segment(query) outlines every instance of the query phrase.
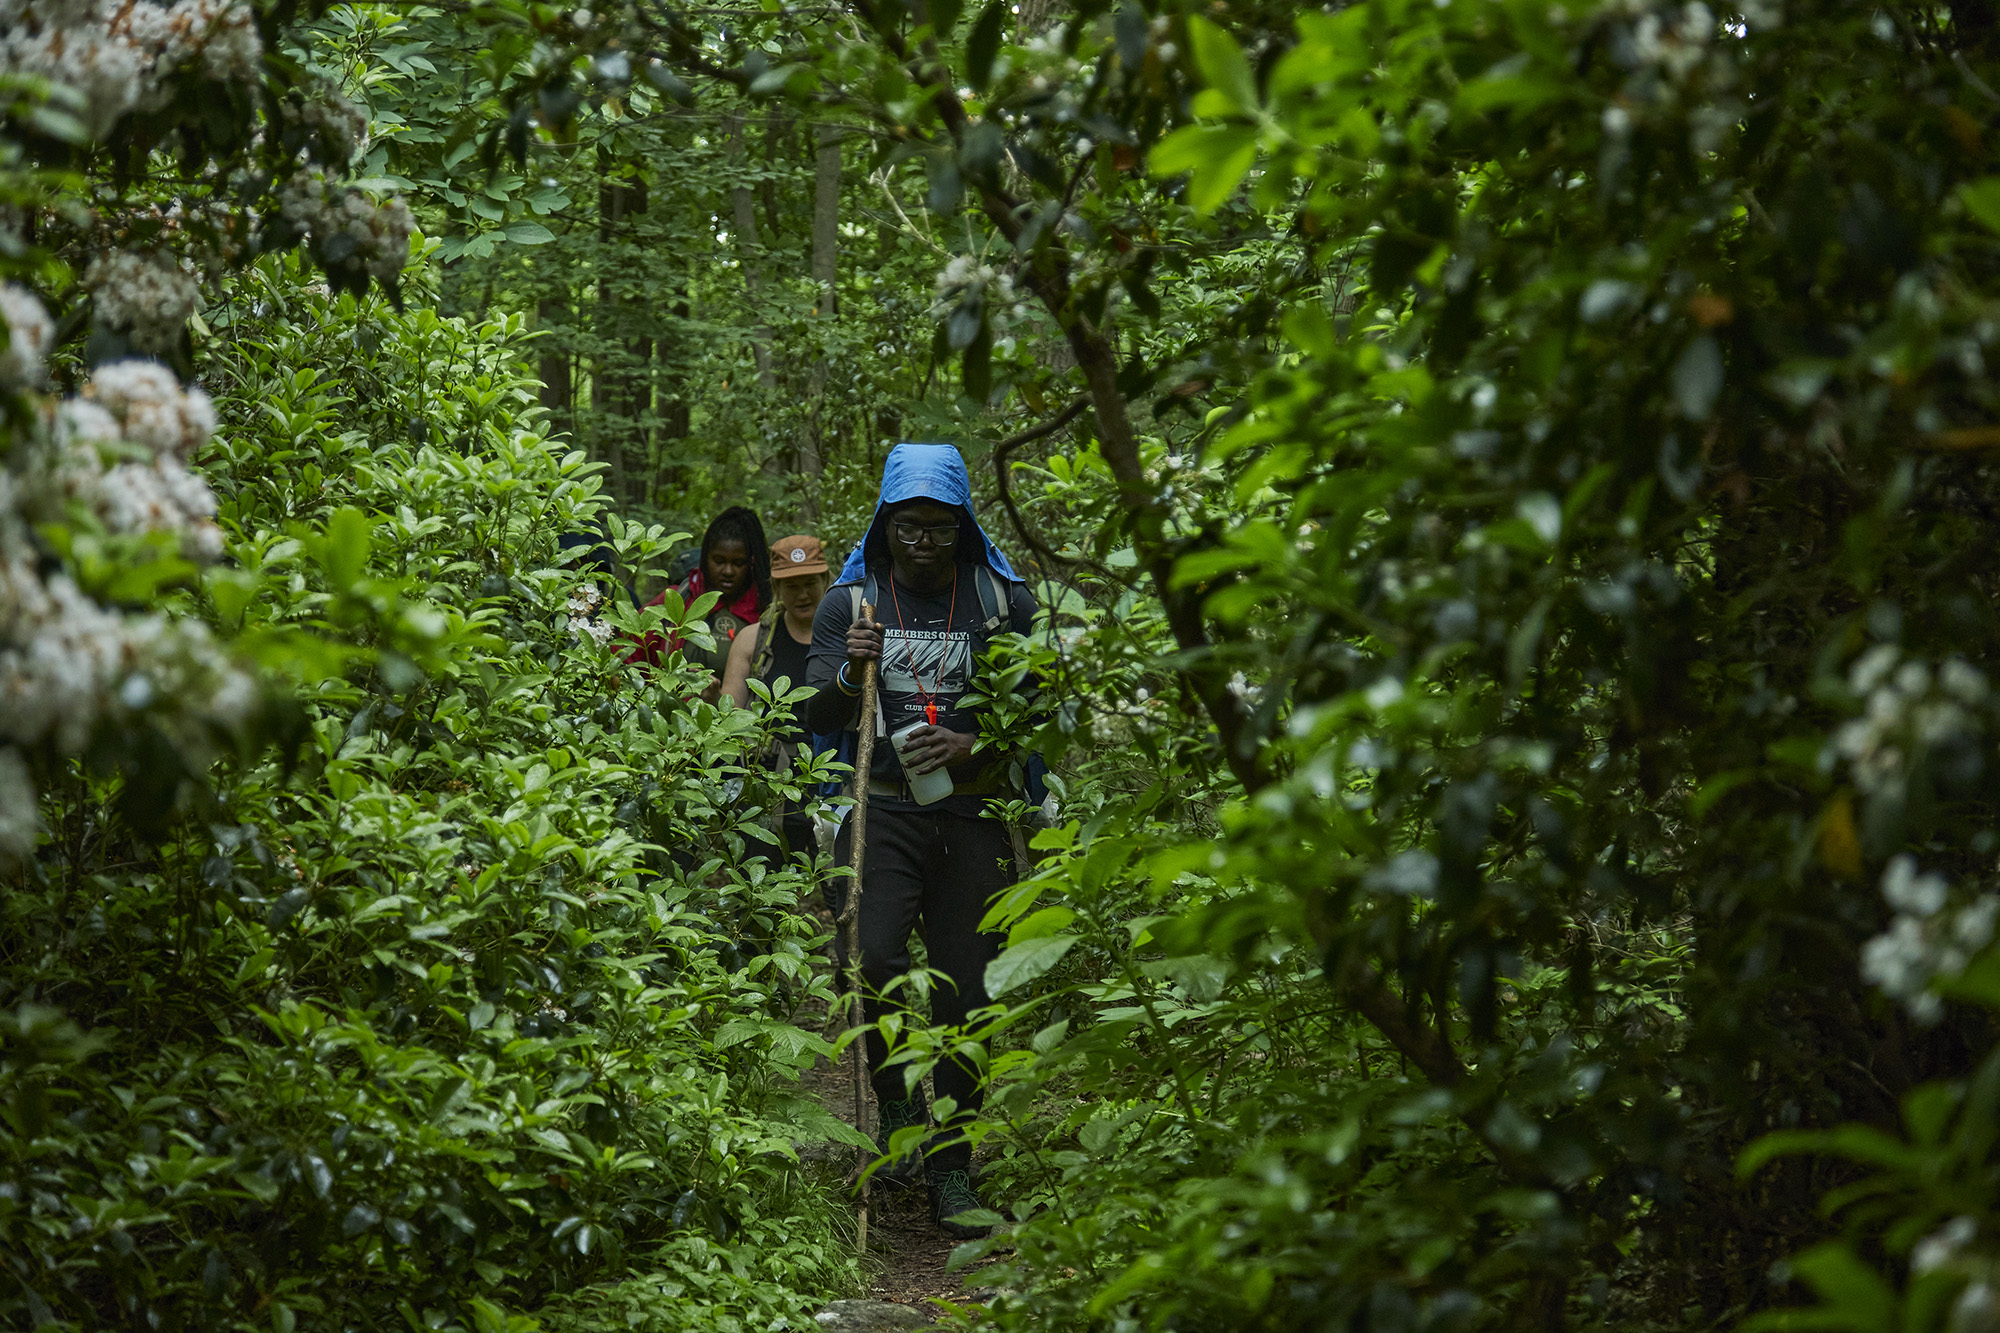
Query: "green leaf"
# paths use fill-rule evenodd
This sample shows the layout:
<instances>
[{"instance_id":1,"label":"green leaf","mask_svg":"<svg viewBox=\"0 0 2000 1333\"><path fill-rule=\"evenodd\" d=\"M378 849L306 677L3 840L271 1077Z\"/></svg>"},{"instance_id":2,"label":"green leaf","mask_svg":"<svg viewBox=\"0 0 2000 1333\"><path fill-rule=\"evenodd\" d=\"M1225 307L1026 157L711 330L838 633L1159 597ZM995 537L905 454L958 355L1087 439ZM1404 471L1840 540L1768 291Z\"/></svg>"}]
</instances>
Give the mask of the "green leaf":
<instances>
[{"instance_id":1,"label":"green leaf","mask_svg":"<svg viewBox=\"0 0 2000 1333\"><path fill-rule=\"evenodd\" d=\"M655 88L679 104L692 105L695 99L692 87L660 60L650 60L642 69L643 77Z\"/></svg>"},{"instance_id":2,"label":"green leaf","mask_svg":"<svg viewBox=\"0 0 2000 1333\"><path fill-rule=\"evenodd\" d=\"M1784 1329L1842 1330L1846 1333L1895 1333L1898 1299L1890 1283L1841 1243L1831 1242L1811 1248L1792 1260L1793 1271L1825 1301L1821 1306L1807 1310L1772 1311L1755 1317L1741 1326L1745 1330Z\"/></svg>"},{"instance_id":3,"label":"green leaf","mask_svg":"<svg viewBox=\"0 0 2000 1333\"><path fill-rule=\"evenodd\" d=\"M509 242L519 245L539 245L549 243L555 239L554 233L541 223L522 221L508 225L500 232Z\"/></svg>"},{"instance_id":4,"label":"green leaf","mask_svg":"<svg viewBox=\"0 0 2000 1333\"><path fill-rule=\"evenodd\" d=\"M1046 973L1060 961L1079 938L1072 935L1055 935L1035 938L1008 948L988 965L985 972L985 984L989 996L997 997Z\"/></svg>"},{"instance_id":5,"label":"green leaf","mask_svg":"<svg viewBox=\"0 0 2000 1333\"><path fill-rule=\"evenodd\" d=\"M350 506L336 511L330 519L320 549L320 561L332 586L343 591L350 589L361 579L366 569L371 547L372 521L361 510Z\"/></svg>"},{"instance_id":6,"label":"green leaf","mask_svg":"<svg viewBox=\"0 0 2000 1333\"><path fill-rule=\"evenodd\" d=\"M1964 183L1959 188L1959 197L1967 212L1990 230L2000 233L2000 176L1989 176L1976 181Z\"/></svg>"},{"instance_id":7,"label":"green leaf","mask_svg":"<svg viewBox=\"0 0 2000 1333\"><path fill-rule=\"evenodd\" d=\"M751 1040L766 1033L771 1027L766 1020L751 1018L737 1018L725 1023L716 1033L713 1039L714 1048L720 1050Z\"/></svg>"},{"instance_id":8,"label":"green leaf","mask_svg":"<svg viewBox=\"0 0 2000 1333\"><path fill-rule=\"evenodd\" d=\"M927 207L933 212L947 215L957 211L963 192L958 167L955 159L950 154L933 154L926 159L929 186L927 196Z\"/></svg>"},{"instance_id":9,"label":"green leaf","mask_svg":"<svg viewBox=\"0 0 2000 1333\"><path fill-rule=\"evenodd\" d=\"M1739 1156L1737 1169L1738 1179L1747 1179L1768 1161L1780 1156L1814 1155L1831 1156L1888 1167L1917 1167L1924 1161L1925 1154L1900 1139L1866 1125L1846 1124L1831 1130L1783 1130L1766 1135L1751 1143Z\"/></svg>"},{"instance_id":10,"label":"green leaf","mask_svg":"<svg viewBox=\"0 0 2000 1333\"><path fill-rule=\"evenodd\" d=\"M1212 22L1196 14L1186 21L1195 63L1209 87L1227 99L1234 110L1247 115L1256 110L1259 102L1253 74L1241 48L1230 34Z\"/></svg>"},{"instance_id":11,"label":"green leaf","mask_svg":"<svg viewBox=\"0 0 2000 1333\"><path fill-rule=\"evenodd\" d=\"M964 0L928 0L928 16L935 35L940 42L948 40L955 30Z\"/></svg>"},{"instance_id":12,"label":"green leaf","mask_svg":"<svg viewBox=\"0 0 2000 1333\"><path fill-rule=\"evenodd\" d=\"M770 68L757 76L750 84L749 91L752 95L772 95L784 91L792 76L803 68L797 64L789 64Z\"/></svg>"},{"instance_id":13,"label":"green leaf","mask_svg":"<svg viewBox=\"0 0 2000 1333\"><path fill-rule=\"evenodd\" d=\"M975 23L966 43L966 67L968 83L977 92L984 93L989 85L992 69L1000 47L1004 23L1011 17L1011 7L1008 0L992 0Z\"/></svg>"},{"instance_id":14,"label":"green leaf","mask_svg":"<svg viewBox=\"0 0 2000 1333\"><path fill-rule=\"evenodd\" d=\"M832 1142L854 1147L873 1150L876 1146L873 1140L829 1111L820 1102L808 1097L799 1096L788 1098L774 1108L775 1127L791 1133L792 1137L806 1142Z\"/></svg>"},{"instance_id":15,"label":"green leaf","mask_svg":"<svg viewBox=\"0 0 2000 1333\"><path fill-rule=\"evenodd\" d=\"M1207 215L1230 196L1256 159L1258 130L1245 126L1188 126L1170 133L1150 152L1148 170L1156 177L1172 176L1183 171L1192 172L1185 198L1197 214Z\"/></svg>"},{"instance_id":16,"label":"green leaf","mask_svg":"<svg viewBox=\"0 0 2000 1333\"><path fill-rule=\"evenodd\" d=\"M501 1308L479 1297L473 1297L467 1303L472 1312L474 1327L477 1333L507 1333L507 1316Z\"/></svg>"},{"instance_id":17,"label":"green leaf","mask_svg":"<svg viewBox=\"0 0 2000 1333\"><path fill-rule=\"evenodd\" d=\"M1015 925L1010 933L1009 940L1010 944L1020 944L1029 940L1051 936L1065 929L1074 922L1076 913L1071 909L1060 905L1039 909Z\"/></svg>"},{"instance_id":18,"label":"green leaf","mask_svg":"<svg viewBox=\"0 0 2000 1333\"><path fill-rule=\"evenodd\" d=\"M990 1227L1005 1225L1006 1219L1000 1214L988 1208L977 1208L953 1215L953 1220L965 1226Z\"/></svg>"}]
</instances>

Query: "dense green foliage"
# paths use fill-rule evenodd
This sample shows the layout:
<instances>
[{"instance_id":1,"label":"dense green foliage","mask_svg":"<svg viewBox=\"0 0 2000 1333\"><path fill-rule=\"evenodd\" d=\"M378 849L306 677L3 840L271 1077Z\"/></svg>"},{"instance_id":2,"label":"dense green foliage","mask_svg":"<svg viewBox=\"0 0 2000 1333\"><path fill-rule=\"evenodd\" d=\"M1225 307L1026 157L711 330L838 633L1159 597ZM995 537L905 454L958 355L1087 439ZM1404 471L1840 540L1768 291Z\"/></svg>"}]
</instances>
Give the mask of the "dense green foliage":
<instances>
[{"instance_id":1,"label":"dense green foliage","mask_svg":"<svg viewBox=\"0 0 2000 1333\"><path fill-rule=\"evenodd\" d=\"M4 1143L9 1319L80 1326L513 1326L507 1314L639 1273L634 1298L714 1327L766 1327L848 1281L837 1197L802 1173L792 1142L842 1131L788 1091L792 1068L826 1046L784 1022L811 987L794 878L741 872L759 801L721 810L711 775L759 735L751 715L681 708L686 667L615 690L617 641L602 647L571 602L596 586L556 561L556 538L590 522L600 500L591 467L535 430L517 321L472 325L331 298L266 265L209 317L225 442L210 463L232 561L208 575L200 603L273 666L301 669L298 752L219 768L195 818L148 846L111 816L107 783L77 769L46 801L53 841L6 897L9 1110ZM623 547L636 568L662 547L662 533L627 532ZM660 840L688 849L679 869L657 849Z\"/></svg>"},{"instance_id":2,"label":"dense green foliage","mask_svg":"<svg viewBox=\"0 0 2000 1333\"><path fill-rule=\"evenodd\" d=\"M376 134L357 168L367 180L402 190L437 221L445 310L517 309L542 335L535 352L552 421L605 466L606 495L618 507L694 527L739 490L772 510L772 535L820 523L819 490L838 496L865 484L888 444L923 421L934 249L902 238L895 203L854 136L763 100L692 98L666 74L607 83L553 142L534 142L532 156L480 175L476 156L522 73L454 18L367 7L336 11L304 38L309 64L369 104Z\"/></svg>"},{"instance_id":3,"label":"dense green foliage","mask_svg":"<svg viewBox=\"0 0 2000 1333\"><path fill-rule=\"evenodd\" d=\"M229 559L203 573L154 535L40 517L34 549L103 606L205 620L281 701L217 725L120 686L84 745L25 739L48 834L6 887L3 1244L25 1319L428 1321L494 1328L561 1295L564 1320L762 1326L849 1282L834 1200L791 1160L792 1139L840 1132L786 1094L789 1071L825 1047L786 1021L814 994L796 876L744 863L769 780L724 803L718 783L768 725L750 712L686 705L687 677L621 672L590 622L637 623L554 552L614 492L613 544L641 577L674 544L659 527L745 494L840 540L859 530L885 439L958 438L1054 614L994 667L1038 672L1061 705L1044 725L994 691L993 741L1041 748L1059 798L1035 876L997 903L988 1192L1013 1227L963 1253L1002 1252L1000 1326L1127 1329L1990 1328L1996 1319L1994 692L1992 393L2000 41L1987 8L1378 0L1319 8L853 3L838 10L273 10L262 17L276 91L336 84L369 107L374 140L309 145L330 171L406 192L436 240L405 316L354 299L355 255L305 244L345 297L312 291L282 228L215 264L201 328L159 354L202 373L226 420L207 455ZM124 171L45 89L24 88L0 184L24 208L82 180L144 240L182 235L139 206L174 187ZM137 345L74 281L103 237L46 209L52 226L7 263L65 316L59 380ZM219 181L273 150L245 130L197 144ZM187 89L127 117L155 144L190 115ZM899 1054L920 1066L968 1034L912 1031ZM41 441L31 393L10 418L15 460Z\"/></svg>"},{"instance_id":4,"label":"dense green foliage","mask_svg":"<svg viewBox=\"0 0 2000 1333\"><path fill-rule=\"evenodd\" d=\"M965 45L966 102L917 29L876 13L867 43L808 33L815 75L862 101L896 69L927 97L872 105L930 143L934 206L969 205L1077 355L1095 443L1047 474L1105 608L1145 569L1164 624L1126 604L1049 666L1078 708L1048 741L1072 767L1073 827L1045 837L1049 900L1006 903L1015 941L995 980L1020 981L1062 959L1061 1015L1003 1073L1022 1198L1020 1323L1091 1318L1157 1327L1713 1325L1788 1296L1789 1271L1825 1298L1828 1327L1983 1326L1985 1194L1923 1182L1985 1177L1991 1094L1925 1080L1967 1075L1992 1044L1980 1001L1992 932L1986 735L1991 641L1984 344L1991 336L1984 20L1828 6L1753 12L1373 3L1282 24L1088 12L1027 53ZM1207 251L1283 227L1291 242L1206 337L1219 411L1197 450L1164 419L1183 387L1164 341L1107 357L1110 325L1176 327L1145 286L1154 267L1211 273ZM1778 1150L1863 1158L1893 1174L1850 1191L1851 1170L1771 1157ZM991 383L975 292L966 294L966 384ZM1117 173L1122 146L1146 151L1164 201ZM1876 1127L1765 1140L1766 1132L1846 1121ZM1131 417L1150 397L1161 438L1139 438ZM1787 1259L1827 1231L1832 1212L1853 1236ZM1238 788L1187 808L1223 768ZM1176 72L1207 85L1183 103Z\"/></svg>"}]
</instances>

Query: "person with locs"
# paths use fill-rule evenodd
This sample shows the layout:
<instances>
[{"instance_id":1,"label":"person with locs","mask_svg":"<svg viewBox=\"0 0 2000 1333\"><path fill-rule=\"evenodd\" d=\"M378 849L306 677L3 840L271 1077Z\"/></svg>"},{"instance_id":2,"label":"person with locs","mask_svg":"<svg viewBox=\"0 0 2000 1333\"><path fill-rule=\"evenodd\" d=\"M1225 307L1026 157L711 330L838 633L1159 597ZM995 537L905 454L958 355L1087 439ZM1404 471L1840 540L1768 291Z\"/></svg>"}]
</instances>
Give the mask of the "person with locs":
<instances>
[{"instance_id":1,"label":"person with locs","mask_svg":"<svg viewBox=\"0 0 2000 1333\"><path fill-rule=\"evenodd\" d=\"M720 595L706 618L716 644L711 651L651 632L624 660L629 664L657 665L664 654L681 649L688 662L708 668L717 679L701 696L711 701L718 696L731 644L742 626L756 623L772 600L771 567L764 530L754 511L738 505L722 511L703 533L698 567L675 588L685 605L710 591ZM665 599L664 591L646 603L651 606L661 605Z\"/></svg>"},{"instance_id":2,"label":"person with locs","mask_svg":"<svg viewBox=\"0 0 2000 1333\"><path fill-rule=\"evenodd\" d=\"M1008 781L1009 759L990 750L977 753L978 716L960 702L972 685L973 666L996 634L1030 631L1036 609L1030 593L972 515L969 477L962 459L950 445L902 443L888 455L874 520L815 615L806 682L817 691L803 711L807 729L822 735L856 728L865 667L879 663L878 736L868 782L869 811L858 929L864 1016L873 1025L889 1007L883 991L910 966L908 935L921 919L931 967L945 976L931 996L932 1021L955 1026L988 1001L983 976L1002 939L978 928L992 898L1013 881L1013 849L1007 826L986 810ZM876 1178L904 1186L926 1173L933 1213L946 1232L957 1238L983 1237L988 1229L951 1220L983 1206L970 1177L970 1146L952 1125L978 1109L982 1095L977 1069L951 1058L934 1068L935 1092L957 1109L925 1144L924 1158L893 1159ZM887 1045L871 1027L865 1043L884 1151L894 1131L931 1122L921 1089L907 1089L901 1067L886 1067ZM836 838L836 864L851 864L851 818ZM858 614L864 602L874 609L873 624Z\"/></svg>"},{"instance_id":3,"label":"person with locs","mask_svg":"<svg viewBox=\"0 0 2000 1333\"><path fill-rule=\"evenodd\" d=\"M815 614L827 589L829 572L820 540L807 534L782 538L769 548L774 603L759 621L739 630L730 648L722 689L738 708L750 706L750 680L759 680L774 691L781 679L803 688L808 678L807 662ZM787 853L810 860L814 852L813 819L806 808L788 803L780 813L780 829ZM797 723L778 736L761 761L780 772L790 769L799 748L807 738Z\"/></svg>"}]
</instances>

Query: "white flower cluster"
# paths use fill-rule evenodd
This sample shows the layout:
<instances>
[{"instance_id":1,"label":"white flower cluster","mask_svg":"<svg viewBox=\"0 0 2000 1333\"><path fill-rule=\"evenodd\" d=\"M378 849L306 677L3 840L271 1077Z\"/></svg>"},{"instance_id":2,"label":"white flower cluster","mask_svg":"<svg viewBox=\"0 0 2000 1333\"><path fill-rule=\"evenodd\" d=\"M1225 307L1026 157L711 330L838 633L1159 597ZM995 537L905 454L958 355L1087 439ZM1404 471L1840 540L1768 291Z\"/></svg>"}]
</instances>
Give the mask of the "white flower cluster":
<instances>
[{"instance_id":1,"label":"white flower cluster","mask_svg":"<svg viewBox=\"0 0 2000 1333\"><path fill-rule=\"evenodd\" d=\"M584 583L573 591L566 604L569 633L580 642L587 638L600 647L606 646L616 634L616 628L608 622L593 617L603 601L602 594L593 586Z\"/></svg>"},{"instance_id":2,"label":"white flower cluster","mask_svg":"<svg viewBox=\"0 0 2000 1333\"><path fill-rule=\"evenodd\" d=\"M1610 147L1621 150L1637 125L1657 112L1665 113L1658 129L1681 118L1691 150L1700 157L1716 152L1750 109L1738 93L1743 39L1752 29L1760 32L1779 27L1783 18L1781 0L1732 0L1721 18L1702 0L1615 0L1601 9L1606 27L1605 41L1614 61L1630 73L1614 100L1602 110L1601 123Z\"/></svg>"},{"instance_id":3,"label":"white flower cluster","mask_svg":"<svg viewBox=\"0 0 2000 1333\"><path fill-rule=\"evenodd\" d=\"M66 574L39 575L21 523L12 520L0 536L0 859L18 858L32 849L35 824L30 786L15 747L50 743L63 753L79 750L100 720L129 718L156 707L189 711L224 728L240 727L258 697L255 683L215 644L204 624L156 615L129 616L105 609L81 592Z\"/></svg>"},{"instance_id":4,"label":"white flower cluster","mask_svg":"<svg viewBox=\"0 0 2000 1333\"><path fill-rule=\"evenodd\" d=\"M0 858L17 857L32 849L42 826L32 777L18 752L10 748L0 748Z\"/></svg>"},{"instance_id":5,"label":"white flower cluster","mask_svg":"<svg viewBox=\"0 0 2000 1333\"><path fill-rule=\"evenodd\" d=\"M1884 899L1897 913L1888 930L1868 941L1861 951L1861 972L1865 979L1899 1001L1918 1022L1934 1023L1942 1016L1942 1001L1932 988L1936 981L1961 974L1974 955L1993 941L1996 923L2000 921L2000 896L1986 894L1955 910L1949 910L1947 884L1935 874L1920 873L1913 857L1898 854L1887 866L1880 886Z\"/></svg>"},{"instance_id":6,"label":"white flower cluster","mask_svg":"<svg viewBox=\"0 0 2000 1333\"><path fill-rule=\"evenodd\" d=\"M1994 1266L1990 1253L1982 1253L1977 1244L1979 1229L1977 1218L1963 1214L1944 1223L1912 1248L1909 1261L1912 1276L1947 1270L1970 1278L1952 1306L1947 1327L1951 1333L1990 1333L2000 1326L2000 1291L1994 1286Z\"/></svg>"},{"instance_id":7,"label":"white flower cluster","mask_svg":"<svg viewBox=\"0 0 2000 1333\"><path fill-rule=\"evenodd\" d=\"M215 429L215 417L207 396L198 388L183 390L165 367L153 362L132 360L101 366L81 397L64 402L54 410L45 441L23 468L25 511L35 518L60 519L67 505L80 504L113 533L177 532L184 554L207 561L221 555L221 535L212 520L218 505L205 481L187 467L190 459Z\"/></svg>"},{"instance_id":8,"label":"white flower cluster","mask_svg":"<svg viewBox=\"0 0 2000 1333\"><path fill-rule=\"evenodd\" d=\"M53 340L53 321L39 300L24 288L12 283L0 283L0 322L7 327L7 345L0 353L0 392L39 388L43 378L43 360Z\"/></svg>"},{"instance_id":9,"label":"white flower cluster","mask_svg":"<svg viewBox=\"0 0 2000 1333\"><path fill-rule=\"evenodd\" d=\"M39 745L74 754L99 723L155 714L236 729L257 701L258 687L199 623L160 615L128 615L98 604L66 572L46 570L32 534L35 522L60 519L77 503L93 511L112 532L176 532L191 553L212 556L220 551L213 494L186 464L215 428L214 410L200 389L182 389L166 367L144 360L101 366L81 397L36 411L34 426L18 434L0 479L0 862L30 854L40 829L32 777L22 751ZM36 330L47 317L33 297L17 289L0 290L0 305L13 335L5 361L10 388L40 383L46 338Z\"/></svg>"},{"instance_id":10,"label":"white flower cluster","mask_svg":"<svg viewBox=\"0 0 2000 1333\"><path fill-rule=\"evenodd\" d=\"M1063 55L1066 35L1065 25L1058 24L1043 32L1032 35L1022 43L1023 51L1031 55L1047 58L1059 57Z\"/></svg>"},{"instance_id":11,"label":"white flower cluster","mask_svg":"<svg viewBox=\"0 0 2000 1333\"><path fill-rule=\"evenodd\" d=\"M206 393L198 388L183 389L168 369L155 361L129 360L98 367L83 393L116 420L122 438L140 445L158 455L187 463L216 430L216 415Z\"/></svg>"},{"instance_id":12,"label":"white flower cluster","mask_svg":"<svg viewBox=\"0 0 2000 1333\"><path fill-rule=\"evenodd\" d=\"M1913 1274L1921 1274L1942 1269L1955 1262L1977 1235L1977 1221L1969 1216L1960 1216L1944 1224L1913 1247L1910 1257L1910 1267Z\"/></svg>"},{"instance_id":13,"label":"white flower cluster","mask_svg":"<svg viewBox=\"0 0 2000 1333\"><path fill-rule=\"evenodd\" d=\"M1034 92L1050 99L1041 109L1040 119L1067 122L1076 119L1076 98L1072 85L1087 67L1081 59L1066 52L1067 25L1058 24L1043 32L1029 37L1020 47L1020 57L1028 69L1027 85ZM1159 28L1156 24L1150 32L1156 38L1161 61L1171 63L1176 50L1171 42L1157 42Z\"/></svg>"},{"instance_id":14,"label":"white flower cluster","mask_svg":"<svg viewBox=\"0 0 2000 1333\"><path fill-rule=\"evenodd\" d=\"M339 92L328 86L315 98L304 102L297 112L298 121L309 131L322 137L332 147L334 160L343 164L365 150L369 142L367 113Z\"/></svg>"},{"instance_id":15,"label":"white flower cluster","mask_svg":"<svg viewBox=\"0 0 2000 1333\"><path fill-rule=\"evenodd\" d=\"M84 286L92 292L96 317L102 325L129 334L134 345L143 351L160 354L170 350L201 301L197 280L165 254L144 255L126 251L113 251L93 259L83 275Z\"/></svg>"},{"instance_id":16,"label":"white flower cluster","mask_svg":"<svg viewBox=\"0 0 2000 1333\"><path fill-rule=\"evenodd\" d=\"M1913 757L1927 748L1975 733L1978 725L1974 710L1985 704L1991 691L1984 675L1962 660L1952 659L1935 672L1922 661L1902 661L1896 648L1880 644L1859 657L1850 669L1849 684L1865 701L1863 715L1844 724L1833 736L1832 753L1849 762L1857 785L1867 794L1882 791L1904 778Z\"/></svg>"},{"instance_id":17,"label":"white flower cluster","mask_svg":"<svg viewBox=\"0 0 2000 1333\"><path fill-rule=\"evenodd\" d=\"M264 53L251 6L239 0L178 0L170 4L146 0L0 0L0 73L35 75L76 89L84 95L86 123L93 136L101 141L124 114L165 104L170 78L198 60L201 72L213 79L238 82L259 76Z\"/></svg>"},{"instance_id":18,"label":"white flower cluster","mask_svg":"<svg viewBox=\"0 0 2000 1333\"><path fill-rule=\"evenodd\" d=\"M378 205L361 192L329 181L324 170L313 168L295 175L285 186L281 198L281 213L292 226L312 239L318 257L330 267L357 265L384 284L393 281L407 265L415 224L410 211L399 197Z\"/></svg>"},{"instance_id":19,"label":"white flower cluster","mask_svg":"<svg viewBox=\"0 0 2000 1333\"><path fill-rule=\"evenodd\" d=\"M966 295L973 291L983 292L988 302L1003 307L1011 306L1017 298L1011 275L970 255L961 254L953 257L936 277L933 316L942 317Z\"/></svg>"},{"instance_id":20,"label":"white flower cluster","mask_svg":"<svg viewBox=\"0 0 2000 1333\"><path fill-rule=\"evenodd\" d=\"M609 643L616 633L615 627L605 621L573 616L569 622L569 629L572 635L580 641L587 637L601 648Z\"/></svg>"},{"instance_id":21,"label":"white flower cluster","mask_svg":"<svg viewBox=\"0 0 2000 1333\"><path fill-rule=\"evenodd\" d=\"M1718 32L1714 13L1700 0L1689 0L1677 10L1649 10L1639 15L1629 30L1630 52L1627 59L1642 66L1655 67L1673 83L1684 83L1689 73L1707 56L1707 48Z\"/></svg>"},{"instance_id":22,"label":"white flower cluster","mask_svg":"<svg viewBox=\"0 0 2000 1333\"><path fill-rule=\"evenodd\" d=\"M1229 693L1251 708L1260 706L1264 692L1263 686L1250 682L1243 671L1235 671L1226 686Z\"/></svg>"}]
</instances>

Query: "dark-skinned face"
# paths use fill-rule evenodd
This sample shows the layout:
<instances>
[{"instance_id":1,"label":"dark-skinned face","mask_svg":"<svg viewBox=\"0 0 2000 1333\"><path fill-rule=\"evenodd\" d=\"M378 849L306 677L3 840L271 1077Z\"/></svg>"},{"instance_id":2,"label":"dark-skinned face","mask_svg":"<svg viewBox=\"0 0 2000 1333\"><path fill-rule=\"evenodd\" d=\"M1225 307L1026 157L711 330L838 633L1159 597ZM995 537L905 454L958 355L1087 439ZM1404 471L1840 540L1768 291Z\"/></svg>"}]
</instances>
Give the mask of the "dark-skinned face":
<instances>
[{"instance_id":1,"label":"dark-skinned face","mask_svg":"<svg viewBox=\"0 0 2000 1333\"><path fill-rule=\"evenodd\" d=\"M948 581L958 559L957 536L960 513L956 508L932 501L919 501L899 508L888 517L885 527L889 550L896 575L912 587L936 587ZM939 542L947 528L951 541ZM916 537L914 544L904 538L912 535Z\"/></svg>"},{"instance_id":2,"label":"dark-skinned face","mask_svg":"<svg viewBox=\"0 0 2000 1333\"><path fill-rule=\"evenodd\" d=\"M705 582L707 590L721 594L721 601L726 604L741 594L747 585L751 570L750 557L746 544L739 539L726 538L716 541L710 550L705 562Z\"/></svg>"}]
</instances>

